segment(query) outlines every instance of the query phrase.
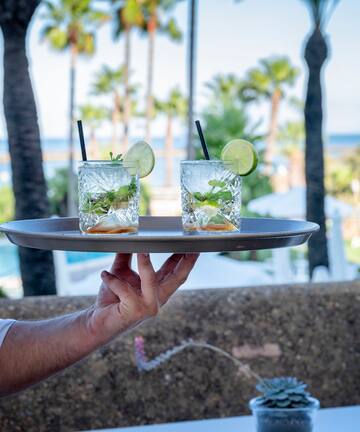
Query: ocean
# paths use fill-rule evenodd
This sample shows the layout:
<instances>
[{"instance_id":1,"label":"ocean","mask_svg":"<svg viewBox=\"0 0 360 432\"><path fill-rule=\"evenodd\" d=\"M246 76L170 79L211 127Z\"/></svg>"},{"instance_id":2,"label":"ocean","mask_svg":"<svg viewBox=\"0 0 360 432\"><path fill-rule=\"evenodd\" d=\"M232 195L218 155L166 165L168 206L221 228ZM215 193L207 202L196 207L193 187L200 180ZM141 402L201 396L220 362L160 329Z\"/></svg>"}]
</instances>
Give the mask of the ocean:
<instances>
[{"instance_id":1,"label":"ocean","mask_svg":"<svg viewBox=\"0 0 360 432\"><path fill-rule=\"evenodd\" d=\"M325 147L331 155L336 156L355 148L360 145L360 134L332 134L325 141ZM43 152L66 152L67 148L67 143L66 139L51 139L50 138L42 140L42 146ZM161 186L164 182L164 158L157 157L155 167L153 173L149 176L149 181L152 186ZM62 161L53 161L44 163L45 174L47 178L51 178L58 168L66 167L66 160ZM0 163L0 186L9 183L10 179L10 168L9 164ZM153 138L151 144L155 150L164 148L164 138ZM185 137L176 137L174 140L174 147L177 149L185 149ZM7 140L0 140L0 162L2 157L7 151ZM173 181L175 185L179 182L179 170L175 169L173 175ZM174 167L178 166L180 159L175 159ZM100 144L108 142L99 140ZM135 139L130 140L135 142Z\"/></svg>"}]
</instances>

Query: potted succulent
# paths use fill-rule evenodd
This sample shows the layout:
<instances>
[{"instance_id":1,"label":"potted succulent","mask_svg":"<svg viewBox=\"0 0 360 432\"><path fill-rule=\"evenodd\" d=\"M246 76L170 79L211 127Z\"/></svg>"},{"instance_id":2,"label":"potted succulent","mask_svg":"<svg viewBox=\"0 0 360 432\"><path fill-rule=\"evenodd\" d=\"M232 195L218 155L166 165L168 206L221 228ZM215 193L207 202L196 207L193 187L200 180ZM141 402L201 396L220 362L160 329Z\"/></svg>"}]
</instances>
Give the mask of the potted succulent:
<instances>
[{"instance_id":1,"label":"potted succulent","mask_svg":"<svg viewBox=\"0 0 360 432\"><path fill-rule=\"evenodd\" d=\"M256 422L257 432L313 432L314 415L319 407L319 401L311 396L306 390L307 385L293 377L279 377L281 378L263 379L256 386L257 390L263 395L255 398L250 401L250 406Z\"/></svg>"},{"instance_id":2,"label":"potted succulent","mask_svg":"<svg viewBox=\"0 0 360 432\"><path fill-rule=\"evenodd\" d=\"M257 383L256 388L262 395L251 400L250 407L256 422L257 432L313 432L314 416L320 405L318 400L310 396L306 389L307 385L293 377L284 377L265 379L261 377L253 371L245 364L227 352L217 347L205 342L197 342L190 339L164 352L152 359L148 360L145 352L144 339L140 336L135 338L135 360L139 371L151 371L167 361L172 357L187 348L192 347L208 349L223 355L233 361L242 371L247 377L255 379Z\"/></svg>"}]
</instances>

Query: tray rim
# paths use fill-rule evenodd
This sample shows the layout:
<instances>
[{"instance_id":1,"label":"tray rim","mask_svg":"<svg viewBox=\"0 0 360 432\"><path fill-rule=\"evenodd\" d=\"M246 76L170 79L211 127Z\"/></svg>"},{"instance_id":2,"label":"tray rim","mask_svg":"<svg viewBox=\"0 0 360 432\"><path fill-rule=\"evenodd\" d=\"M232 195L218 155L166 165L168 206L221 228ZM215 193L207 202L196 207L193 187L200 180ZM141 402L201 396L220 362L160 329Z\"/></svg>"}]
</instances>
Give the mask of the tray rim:
<instances>
[{"instance_id":1,"label":"tray rim","mask_svg":"<svg viewBox=\"0 0 360 432\"><path fill-rule=\"evenodd\" d=\"M24 222L55 221L60 219L64 221L78 220L78 217L52 217L48 218L27 219L10 221L0 225L0 231L6 235L20 235L28 237L45 238L60 239L77 240L82 239L82 241L93 241L97 239L105 240L109 242L121 241L150 242L156 241L158 242L203 240L203 239L224 240L228 237L233 239L270 238L282 237L281 238L312 234L319 231L319 225L313 222L299 219L244 217L240 219L244 220L262 220L304 223L308 225L307 229L277 232L251 233L233 232L217 234L219 233L193 233L181 235L169 235L165 236L157 235L144 236L139 233L135 235L87 234L89 235L79 233L73 234L60 234L55 231L47 232L31 232L8 227L8 225ZM139 225L141 226L141 221L147 219L181 219L181 216L140 216L140 221Z\"/></svg>"}]
</instances>

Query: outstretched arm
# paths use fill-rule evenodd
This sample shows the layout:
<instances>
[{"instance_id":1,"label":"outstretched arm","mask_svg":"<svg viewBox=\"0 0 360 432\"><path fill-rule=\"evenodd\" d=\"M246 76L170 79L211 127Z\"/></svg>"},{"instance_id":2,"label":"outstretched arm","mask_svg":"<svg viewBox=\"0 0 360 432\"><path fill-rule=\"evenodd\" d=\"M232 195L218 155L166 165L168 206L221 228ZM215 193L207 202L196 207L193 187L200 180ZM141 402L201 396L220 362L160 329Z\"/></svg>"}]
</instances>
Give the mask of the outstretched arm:
<instances>
[{"instance_id":1,"label":"outstretched arm","mask_svg":"<svg viewBox=\"0 0 360 432\"><path fill-rule=\"evenodd\" d=\"M26 388L75 363L114 338L158 313L159 309L187 278L197 259L197 254L173 255L166 261L158 272L154 270L148 254L138 254L139 275L131 269L131 254L118 254L110 272L103 271L101 276L103 281L95 304L85 310L48 320L31 322L17 321L11 327L0 349L0 396L8 395Z\"/></svg>"}]
</instances>

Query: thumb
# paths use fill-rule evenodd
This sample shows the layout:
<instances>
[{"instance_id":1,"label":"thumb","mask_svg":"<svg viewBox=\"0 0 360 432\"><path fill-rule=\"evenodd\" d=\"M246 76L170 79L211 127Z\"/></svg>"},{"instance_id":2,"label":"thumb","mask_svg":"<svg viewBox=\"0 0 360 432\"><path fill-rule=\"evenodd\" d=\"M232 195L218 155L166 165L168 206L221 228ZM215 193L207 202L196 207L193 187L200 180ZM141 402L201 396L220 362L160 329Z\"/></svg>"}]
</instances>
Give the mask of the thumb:
<instances>
[{"instance_id":1,"label":"thumb","mask_svg":"<svg viewBox=\"0 0 360 432\"><path fill-rule=\"evenodd\" d=\"M105 270L104 269L101 273L101 278L104 283L108 285L109 285L115 280L113 279L117 279L116 277L107 271Z\"/></svg>"},{"instance_id":2,"label":"thumb","mask_svg":"<svg viewBox=\"0 0 360 432\"><path fill-rule=\"evenodd\" d=\"M117 277L109 272L105 270L101 273L101 278L106 287L112 291L116 296L120 297L125 295L128 297L134 298L135 297L135 293L130 289L129 285L126 281L121 278Z\"/></svg>"}]
</instances>

